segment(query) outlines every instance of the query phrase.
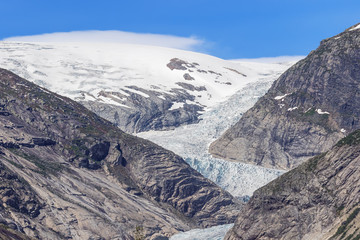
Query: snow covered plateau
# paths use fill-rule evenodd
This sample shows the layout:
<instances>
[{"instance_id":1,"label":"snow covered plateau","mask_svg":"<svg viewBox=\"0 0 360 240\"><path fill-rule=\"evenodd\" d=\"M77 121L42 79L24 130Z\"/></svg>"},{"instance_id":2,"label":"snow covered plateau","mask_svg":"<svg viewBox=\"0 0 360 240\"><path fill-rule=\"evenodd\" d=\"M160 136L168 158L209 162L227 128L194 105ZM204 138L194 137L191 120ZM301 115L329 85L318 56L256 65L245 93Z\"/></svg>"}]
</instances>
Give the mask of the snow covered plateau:
<instances>
[{"instance_id":1,"label":"snow covered plateau","mask_svg":"<svg viewBox=\"0 0 360 240\"><path fill-rule=\"evenodd\" d=\"M203 54L174 49L142 45L99 43L46 43L0 42L0 67L10 70L24 78L52 91L78 101L108 120L112 121L124 130L150 140L174 152L182 157L195 169L235 196L246 200L257 189L282 174L284 172L236 162L231 162L213 158L208 152L208 146L226 130L240 119L243 113L254 105L259 98L264 95L274 80L301 58L281 58L263 62L240 60L225 60ZM220 230L225 233L229 226L223 226L216 230L208 230L216 234L210 237L204 233L205 238L196 238L199 234L196 229L181 238L175 236L170 239L223 239L215 236Z\"/></svg>"}]
</instances>

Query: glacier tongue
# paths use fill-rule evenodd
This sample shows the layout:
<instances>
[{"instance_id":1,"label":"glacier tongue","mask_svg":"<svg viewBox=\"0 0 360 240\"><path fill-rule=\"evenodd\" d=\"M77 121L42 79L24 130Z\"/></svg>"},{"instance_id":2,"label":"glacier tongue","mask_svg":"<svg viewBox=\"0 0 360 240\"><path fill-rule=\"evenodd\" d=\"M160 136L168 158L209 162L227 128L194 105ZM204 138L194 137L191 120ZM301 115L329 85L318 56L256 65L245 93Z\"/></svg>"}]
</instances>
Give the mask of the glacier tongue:
<instances>
[{"instance_id":1,"label":"glacier tongue","mask_svg":"<svg viewBox=\"0 0 360 240\"><path fill-rule=\"evenodd\" d=\"M203 114L202 119L199 123L180 127L170 131L152 131L139 133L138 136L148 139L170 150L183 157L192 167L236 197L246 200L252 195L254 191L281 175L285 171L270 169L242 163L232 162L214 158L208 153L208 146L232 125L236 123L241 117L244 112L253 106L259 97L263 96L270 87L273 81L277 79L284 69L278 69L278 71L263 70L262 77L260 77L244 87L225 101L217 105ZM227 224L204 229L195 229L190 231L179 233L171 237L170 240L222 240L227 232L234 224ZM289 62L288 66L292 65Z\"/></svg>"},{"instance_id":2,"label":"glacier tongue","mask_svg":"<svg viewBox=\"0 0 360 240\"><path fill-rule=\"evenodd\" d=\"M195 229L185 232L174 235L169 239L172 240L222 240L224 237L226 233L233 225L234 224L225 224L227 225L222 225L209 228L205 229Z\"/></svg>"},{"instance_id":3,"label":"glacier tongue","mask_svg":"<svg viewBox=\"0 0 360 240\"><path fill-rule=\"evenodd\" d=\"M254 105L260 96L264 95L280 72L277 72L273 74L259 79L253 83L246 86L224 102L204 113L203 118L199 123L180 127L170 131L152 131L139 133L138 136L148 139L172 151L181 156L195 169L235 196L239 197L250 196L257 189L282 174L284 171L275 170L237 162L232 162L214 158L207 151L209 144L221 135L227 129L232 125L237 122L244 112Z\"/></svg>"}]
</instances>

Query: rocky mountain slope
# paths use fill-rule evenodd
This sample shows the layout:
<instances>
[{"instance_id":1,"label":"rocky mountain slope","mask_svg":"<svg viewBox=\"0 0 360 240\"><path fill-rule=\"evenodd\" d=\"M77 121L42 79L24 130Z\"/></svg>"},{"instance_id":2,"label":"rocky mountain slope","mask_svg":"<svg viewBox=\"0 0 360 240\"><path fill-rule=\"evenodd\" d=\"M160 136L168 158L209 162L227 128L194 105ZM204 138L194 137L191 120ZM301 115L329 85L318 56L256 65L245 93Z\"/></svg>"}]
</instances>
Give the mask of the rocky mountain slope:
<instances>
[{"instance_id":1,"label":"rocky mountain slope","mask_svg":"<svg viewBox=\"0 0 360 240\"><path fill-rule=\"evenodd\" d=\"M357 130L341 140L330 150L309 160L265 186L256 191L251 199L241 212L234 226L226 235L226 240L253 239L346 239L360 239L360 193L360 130Z\"/></svg>"},{"instance_id":2,"label":"rocky mountain slope","mask_svg":"<svg viewBox=\"0 0 360 240\"><path fill-rule=\"evenodd\" d=\"M111 123L99 117L79 104L65 97L52 93L21 78L6 70L0 69L0 76L0 161L0 223L35 238L46 239L132 239L137 235L152 239L162 236L169 236L180 230L224 224L234 221L241 205L228 193L224 191L195 171L178 156L148 141L124 133Z\"/></svg>"},{"instance_id":3,"label":"rocky mountain slope","mask_svg":"<svg viewBox=\"0 0 360 240\"><path fill-rule=\"evenodd\" d=\"M223 101L247 84L258 78L262 77L261 72L251 65L228 61L200 53L158 47L126 44L94 43L38 43L0 42L0 65L4 68L9 69L20 76L61 95L69 97L81 103L99 115L115 123L123 130L130 133L152 130L172 129L179 126L198 122L204 112L219 102Z\"/></svg>"},{"instance_id":4,"label":"rocky mountain slope","mask_svg":"<svg viewBox=\"0 0 360 240\"><path fill-rule=\"evenodd\" d=\"M228 160L245 162L263 166L284 169L290 169L298 165L306 159L327 150L341 138L360 127L360 24L358 24L331 38L322 41L319 47L284 73L272 86L265 96L260 99L239 121L210 146L210 152L213 156L223 158Z\"/></svg>"}]
</instances>

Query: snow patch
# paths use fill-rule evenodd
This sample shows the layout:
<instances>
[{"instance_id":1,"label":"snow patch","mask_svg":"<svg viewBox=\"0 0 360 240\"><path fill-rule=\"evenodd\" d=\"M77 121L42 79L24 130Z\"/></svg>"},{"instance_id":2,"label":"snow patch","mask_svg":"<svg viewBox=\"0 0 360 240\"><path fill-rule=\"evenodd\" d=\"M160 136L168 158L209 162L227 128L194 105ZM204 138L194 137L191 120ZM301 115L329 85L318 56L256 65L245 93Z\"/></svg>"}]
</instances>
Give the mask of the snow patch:
<instances>
[{"instance_id":1,"label":"snow patch","mask_svg":"<svg viewBox=\"0 0 360 240\"><path fill-rule=\"evenodd\" d=\"M358 24L358 25L350 29L349 31L353 31L359 29L360 29L360 24Z\"/></svg>"},{"instance_id":2,"label":"snow patch","mask_svg":"<svg viewBox=\"0 0 360 240\"><path fill-rule=\"evenodd\" d=\"M164 96L160 95L157 97L164 100L166 100L166 98Z\"/></svg>"},{"instance_id":3,"label":"snow patch","mask_svg":"<svg viewBox=\"0 0 360 240\"><path fill-rule=\"evenodd\" d=\"M82 93L83 99L81 100L86 101L96 101L97 100L93 95L86 93Z\"/></svg>"},{"instance_id":4,"label":"snow patch","mask_svg":"<svg viewBox=\"0 0 360 240\"><path fill-rule=\"evenodd\" d=\"M289 94L286 94L281 96L277 96L273 99L277 100L281 100L287 96L291 94L290 92Z\"/></svg>"},{"instance_id":5,"label":"snow patch","mask_svg":"<svg viewBox=\"0 0 360 240\"><path fill-rule=\"evenodd\" d=\"M151 97L149 95L141 91L139 91L130 87L126 87L126 91L127 90L134 93L142 96L147 98Z\"/></svg>"},{"instance_id":6,"label":"snow patch","mask_svg":"<svg viewBox=\"0 0 360 240\"><path fill-rule=\"evenodd\" d=\"M287 111L292 111L298 109L298 107L294 107L292 108L288 108Z\"/></svg>"},{"instance_id":7,"label":"snow patch","mask_svg":"<svg viewBox=\"0 0 360 240\"><path fill-rule=\"evenodd\" d=\"M330 114L330 113L325 111L325 112L320 109L316 109L315 111L319 114L321 115L326 114Z\"/></svg>"},{"instance_id":8,"label":"snow patch","mask_svg":"<svg viewBox=\"0 0 360 240\"><path fill-rule=\"evenodd\" d=\"M181 108L183 108L184 104L183 102L176 102L171 106L172 107L168 109L171 110L169 111Z\"/></svg>"},{"instance_id":9,"label":"snow patch","mask_svg":"<svg viewBox=\"0 0 360 240\"><path fill-rule=\"evenodd\" d=\"M119 103L108 97L100 96L96 99L99 100L103 101L102 102L107 104L114 105L127 108L131 108L129 106Z\"/></svg>"}]
</instances>

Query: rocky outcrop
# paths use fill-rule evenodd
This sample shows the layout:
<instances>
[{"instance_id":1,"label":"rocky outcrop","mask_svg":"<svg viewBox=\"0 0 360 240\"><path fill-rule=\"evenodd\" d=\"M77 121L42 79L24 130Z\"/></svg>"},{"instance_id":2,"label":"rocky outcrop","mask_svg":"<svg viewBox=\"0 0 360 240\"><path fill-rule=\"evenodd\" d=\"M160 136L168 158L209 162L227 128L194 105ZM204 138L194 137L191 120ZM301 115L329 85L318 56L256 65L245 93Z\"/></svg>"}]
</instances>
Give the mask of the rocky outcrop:
<instances>
[{"instance_id":1,"label":"rocky outcrop","mask_svg":"<svg viewBox=\"0 0 360 240\"><path fill-rule=\"evenodd\" d=\"M235 161L240 161L273 168L290 169L298 165L306 159L327 150L348 133L360 127L360 87L359 83L360 75L360 31L359 24L336 36L322 41L318 48L288 70L274 83L266 95L257 102L254 107L247 111L237 124L232 127L210 146L210 153L217 157Z\"/></svg>"},{"instance_id":2,"label":"rocky outcrop","mask_svg":"<svg viewBox=\"0 0 360 240\"><path fill-rule=\"evenodd\" d=\"M7 226L16 226L16 230L22 232L31 237L42 239L133 239L135 235L144 236L148 239L170 236L180 230L186 230L196 227L204 227L233 222L241 206L240 202L195 171L178 156L148 141L126 134L111 123L101 118L76 102L43 89L1 68L0 73L0 106L2 111L10 113L0 116L0 152L0 176L1 180L0 205L1 222Z\"/></svg>"},{"instance_id":3,"label":"rocky outcrop","mask_svg":"<svg viewBox=\"0 0 360 240\"><path fill-rule=\"evenodd\" d=\"M190 90L189 85L178 84L180 88L175 88L171 90L171 94L160 93L156 91L150 91L134 86L129 86L127 88L136 90L138 92L134 92L127 90L123 90L127 95L117 92L112 92L102 91L99 96L101 96L114 99L112 100L124 106L119 106L112 104L104 103L100 101L82 101L80 97L78 99L82 104L92 111L112 122L118 127L123 130L130 133L153 130L161 130L172 129L179 126L188 124L197 123L200 119L200 112L204 110L203 106L196 104L187 103L187 101L194 101L196 97L185 90L196 91L200 91L205 89L197 87ZM176 108L173 107L174 103L180 103L183 105ZM118 99L124 99L122 101Z\"/></svg>"},{"instance_id":4,"label":"rocky outcrop","mask_svg":"<svg viewBox=\"0 0 360 240\"><path fill-rule=\"evenodd\" d=\"M360 197L359 193L360 189L360 129L338 142L331 150L313 158L256 191L246 206L241 212L234 226L226 235L225 240L269 239L356 239L360 237L360 221L359 207Z\"/></svg>"},{"instance_id":5,"label":"rocky outcrop","mask_svg":"<svg viewBox=\"0 0 360 240\"><path fill-rule=\"evenodd\" d=\"M10 229L8 227L0 225L0 239L5 240L31 240L30 238L25 235L20 233L20 232Z\"/></svg>"}]
</instances>

